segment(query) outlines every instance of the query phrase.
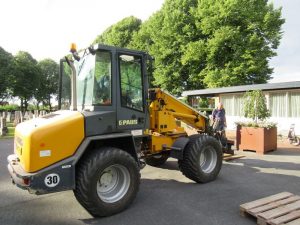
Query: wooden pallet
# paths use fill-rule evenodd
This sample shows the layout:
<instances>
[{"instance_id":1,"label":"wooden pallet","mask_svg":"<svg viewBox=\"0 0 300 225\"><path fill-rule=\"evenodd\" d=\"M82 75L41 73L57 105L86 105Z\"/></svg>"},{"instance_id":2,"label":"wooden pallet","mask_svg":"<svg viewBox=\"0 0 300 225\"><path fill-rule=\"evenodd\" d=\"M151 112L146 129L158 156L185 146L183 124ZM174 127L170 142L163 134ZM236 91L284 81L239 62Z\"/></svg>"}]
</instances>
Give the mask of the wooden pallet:
<instances>
[{"instance_id":1,"label":"wooden pallet","mask_svg":"<svg viewBox=\"0 0 300 225\"><path fill-rule=\"evenodd\" d=\"M270 196L247 203L240 205L240 214L243 216L251 215L257 218L257 224L262 225L279 225L283 224L288 225L300 225L300 196L298 196L288 192L283 192L278 194Z\"/></svg>"},{"instance_id":2,"label":"wooden pallet","mask_svg":"<svg viewBox=\"0 0 300 225\"><path fill-rule=\"evenodd\" d=\"M223 160L227 161L240 158L245 157L244 155L235 155L224 153L223 156Z\"/></svg>"}]
</instances>

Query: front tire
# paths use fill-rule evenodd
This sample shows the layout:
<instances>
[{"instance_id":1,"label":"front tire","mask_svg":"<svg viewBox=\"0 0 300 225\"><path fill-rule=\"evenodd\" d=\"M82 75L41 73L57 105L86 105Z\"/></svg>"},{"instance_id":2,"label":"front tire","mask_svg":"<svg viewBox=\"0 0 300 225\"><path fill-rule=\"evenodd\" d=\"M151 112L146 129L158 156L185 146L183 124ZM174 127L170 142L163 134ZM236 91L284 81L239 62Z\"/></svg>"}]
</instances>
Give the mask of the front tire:
<instances>
[{"instance_id":1,"label":"front tire","mask_svg":"<svg viewBox=\"0 0 300 225\"><path fill-rule=\"evenodd\" d=\"M222 148L218 141L214 137L205 135L193 135L189 136L190 140L184 150L184 154L183 159L178 161L181 172L188 178L198 183L206 183L215 180L218 175L220 170L222 166L222 158L223 154L222 152Z\"/></svg>"},{"instance_id":2,"label":"front tire","mask_svg":"<svg viewBox=\"0 0 300 225\"><path fill-rule=\"evenodd\" d=\"M109 216L122 211L128 207L135 198L139 188L140 178L140 172L137 163L130 154L120 149L109 147L105 147L100 149L99 149L92 152L83 159L78 166L77 170L76 185L74 192L75 197L79 202L92 216L97 217Z\"/></svg>"}]
</instances>

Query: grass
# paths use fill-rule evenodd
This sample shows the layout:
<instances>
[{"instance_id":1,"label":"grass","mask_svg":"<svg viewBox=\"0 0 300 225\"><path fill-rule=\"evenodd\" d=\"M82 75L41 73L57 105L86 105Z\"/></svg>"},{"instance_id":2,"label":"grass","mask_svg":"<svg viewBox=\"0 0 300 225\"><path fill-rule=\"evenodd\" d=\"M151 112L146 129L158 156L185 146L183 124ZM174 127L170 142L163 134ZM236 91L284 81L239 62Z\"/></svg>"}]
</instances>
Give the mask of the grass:
<instances>
[{"instance_id":1,"label":"grass","mask_svg":"<svg viewBox=\"0 0 300 225\"><path fill-rule=\"evenodd\" d=\"M14 136L15 128L13 123L8 123L6 124L8 128L8 133L4 136L0 136L0 139L6 139L13 138Z\"/></svg>"},{"instance_id":2,"label":"grass","mask_svg":"<svg viewBox=\"0 0 300 225\"><path fill-rule=\"evenodd\" d=\"M15 127L8 127L8 135L14 135L15 129Z\"/></svg>"},{"instance_id":3,"label":"grass","mask_svg":"<svg viewBox=\"0 0 300 225\"><path fill-rule=\"evenodd\" d=\"M14 123L10 122L5 124L7 125L5 126L10 127L14 127Z\"/></svg>"},{"instance_id":4,"label":"grass","mask_svg":"<svg viewBox=\"0 0 300 225\"><path fill-rule=\"evenodd\" d=\"M0 140L5 139L13 139L14 138L13 134L12 136L10 135L6 135L8 136L0 136Z\"/></svg>"}]
</instances>

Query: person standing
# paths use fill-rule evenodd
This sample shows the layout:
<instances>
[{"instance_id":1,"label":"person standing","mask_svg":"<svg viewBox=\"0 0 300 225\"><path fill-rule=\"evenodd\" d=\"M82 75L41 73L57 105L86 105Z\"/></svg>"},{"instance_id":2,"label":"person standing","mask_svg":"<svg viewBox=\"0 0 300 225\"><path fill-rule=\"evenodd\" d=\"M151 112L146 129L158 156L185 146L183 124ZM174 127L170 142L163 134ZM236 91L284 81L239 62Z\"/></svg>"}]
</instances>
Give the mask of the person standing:
<instances>
[{"instance_id":1,"label":"person standing","mask_svg":"<svg viewBox=\"0 0 300 225\"><path fill-rule=\"evenodd\" d=\"M213 112L212 114L213 122L213 129L216 131L221 131L225 130L226 125L226 121L225 110L223 104L220 102L217 107Z\"/></svg>"}]
</instances>

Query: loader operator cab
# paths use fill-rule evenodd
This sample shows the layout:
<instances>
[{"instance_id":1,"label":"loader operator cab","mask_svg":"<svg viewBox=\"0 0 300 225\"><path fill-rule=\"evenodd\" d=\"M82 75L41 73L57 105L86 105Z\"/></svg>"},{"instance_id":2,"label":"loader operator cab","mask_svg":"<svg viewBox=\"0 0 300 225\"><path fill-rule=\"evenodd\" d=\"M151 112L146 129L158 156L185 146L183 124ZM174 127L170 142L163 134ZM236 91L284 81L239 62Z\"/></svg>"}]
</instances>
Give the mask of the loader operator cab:
<instances>
[{"instance_id":1,"label":"loader operator cab","mask_svg":"<svg viewBox=\"0 0 300 225\"><path fill-rule=\"evenodd\" d=\"M115 132L124 130L141 129L145 128L147 120L146 99L148 86L147 82L146 67L146 62L149 58L147 54L142 52L101 45L96 45L78 53L74 58L74 53L67 58L61 60L60 77L59 108L69 110L72 105L72 91L71 89L72 71L70 63L74 65L76 72L76 108L83 113L87 121L91 126L87 129L90 135L94 135L109 132ZM101 128L97 128L98 130L93 126L96 121L95 116L102 119ZM103 128L103 122L107 124Z\"/></svg>"}]
</instances>

